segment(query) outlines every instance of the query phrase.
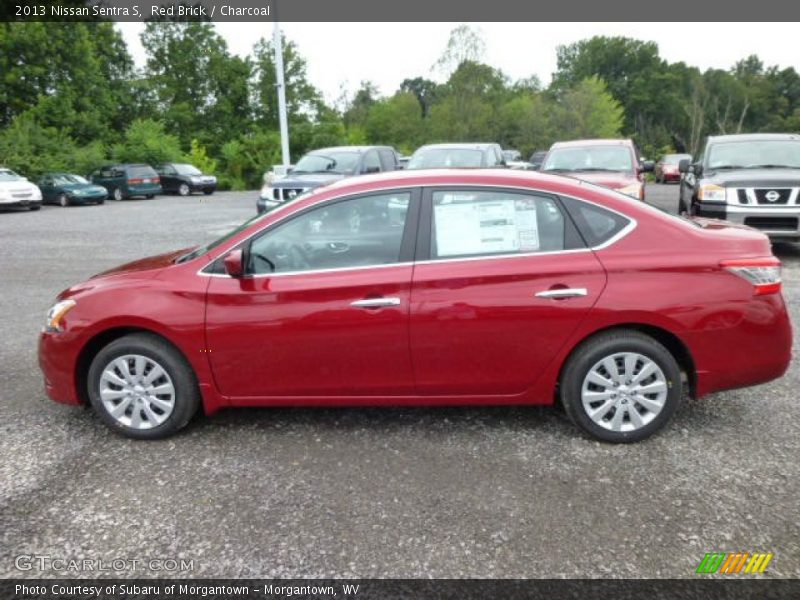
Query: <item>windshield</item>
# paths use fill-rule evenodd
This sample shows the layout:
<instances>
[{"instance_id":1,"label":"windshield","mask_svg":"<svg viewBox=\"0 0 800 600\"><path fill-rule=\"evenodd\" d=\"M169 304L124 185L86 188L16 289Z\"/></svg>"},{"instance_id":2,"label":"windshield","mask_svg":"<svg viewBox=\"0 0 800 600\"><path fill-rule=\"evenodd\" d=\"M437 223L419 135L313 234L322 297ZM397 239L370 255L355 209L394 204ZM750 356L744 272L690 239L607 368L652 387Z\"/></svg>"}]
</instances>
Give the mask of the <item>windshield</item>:
<instances>
[{"instance_id":1,"label":"windshield","mask_svg":"<svg viewBox=\"0 0 800 600\"><path fill-rule=\"evenodd\" d=\"M201 171L192 165L188 164L175 164L174 167L178 174L191 176L194 175L202 175Z\"/></svg>"},{"instance_id":2,"label":"windshield","mask_svg":"<svg viewBox=\"0 0 800 600\"><path fill-rule=\"evenodd\" d=\"M417 169L448 168L480 168L482 165L482 160L483 154L481 150L460 148L430 148L417 150L411 158L406 168L410 170Z\"/></svg>"},{"instance_id":3,"label":"windshield","mask_svg":"<svg viewBox=\"0 0 800 600\"><path fill-rule=\"evenodd\" d=\"M594 145L596 146L589 146L556 148L550 151L542 168L543 171L625 171L629 172L634 170L632 155L629 148L621 146Z\"/></svg>"},{"instance_id":4,"label":"windshield","mask_svg":"<svg viewBox=\"0 0 800 600\"><path fill-rule=\"evenodd\" d=\"M790 140L763 140L761 141L749 141L714 143L709 146L707 157L707 164L709 169L739 168L762 168L769 167L800 168L800 141Z\"/></svg>"},{"instance_id":5,"label":"windshield","mask_svg":"<svg viewBox=\"0 0 800 600\"><path fill-rule=\"evenodd\" d=\"M57 185L84 184L90 183L84 178L78 175L66 174L54 176L54 183Z\"/></svg>"},{"instance_id":6,"label":"windshield","mask_svg":"<svg viewBox=\"0 0 800 600\"><path fill-rule=\"evenodd\" d=\"M11 170L5 169L0 169L0 181L17 181L23 178Z\"/></svg>"},{"instance_id":7,"label":"windshield","mask_svg":"<svg viewBox=\"0 0 800 600\"><path fill-rule=\"evenodd\" d=\"M320 152L307 154L300 159L291 174L316 173L327 173L352 174L358 165L359 153L351 151L342 152L340 151L320 151Z\"/></svg>"},{"instance_id":8,"label":"windshield","mask_svg":"<svg viewBox=\"0 0 800 600\"><path fill-rule=\"evenodd\" d=\"M662 159L662 164L674 165L678 165L680 161L685 159L691 161L691 155L687 154L671 154L665 155Z\"/></svg>"}]
</instances>

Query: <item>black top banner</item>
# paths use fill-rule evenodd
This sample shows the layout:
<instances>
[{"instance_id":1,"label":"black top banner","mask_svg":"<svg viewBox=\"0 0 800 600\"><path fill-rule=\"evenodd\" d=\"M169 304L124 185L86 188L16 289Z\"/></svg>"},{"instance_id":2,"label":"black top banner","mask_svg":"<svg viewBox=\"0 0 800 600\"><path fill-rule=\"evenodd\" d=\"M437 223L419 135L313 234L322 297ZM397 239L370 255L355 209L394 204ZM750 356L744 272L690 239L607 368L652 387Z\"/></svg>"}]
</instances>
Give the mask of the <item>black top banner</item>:
<instances>
[{"instance_id":1,"label":"black top banner","mask_svg":"<svg viewBox=\"0 0 800 600\"><path fill-rule=\"evenodd\" d=\"M562 0L558 2L509 0L207 0L173 2L161 0L6 0L0 8L0 21L44 21L105 20L137 22L156 21L268 22L275 20L294 22L419 22L590 21L619 21L628 22L661 20L666 17L679 21L763 21L800 21L800 3L781 0L762 0L757 3L741 0L722 2L707 0L670 0L666 3L646 2L639 0L609 0L605 2L590 0Z\"/></svg>"}]
</instances>

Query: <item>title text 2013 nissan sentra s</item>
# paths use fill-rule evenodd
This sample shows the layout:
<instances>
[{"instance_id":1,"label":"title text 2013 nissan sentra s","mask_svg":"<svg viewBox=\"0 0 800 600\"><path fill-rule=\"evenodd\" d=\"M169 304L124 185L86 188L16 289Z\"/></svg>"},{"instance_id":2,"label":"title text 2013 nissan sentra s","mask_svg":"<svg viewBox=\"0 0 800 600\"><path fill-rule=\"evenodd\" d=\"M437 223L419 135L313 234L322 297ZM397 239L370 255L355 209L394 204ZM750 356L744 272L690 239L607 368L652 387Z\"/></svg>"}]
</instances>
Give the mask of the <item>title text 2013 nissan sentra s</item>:
<instances>
[{"instance_id":1,"label":"title text 2013 nissan sentra s","mask_svg":"<svg viewBox=\"0 0 800 600\"><path fill-rule=\"evenodd\" d=\"M48 394L56 401L72 404L90 403L111 428L135 438L159 438L181 429L201 406L207 415L227 406L276 406L548 404L560 399L572 420L589 435L610 442L640 441L664 426L684 396L761 383L782 376L791 358L791 327L781 293L780 268L766 236L754 230L719 221L676 218L612 191L568 178L503 170L402 172L339 182L303 196L204 247L141 260L94 277L59 294L40 339L40 359Z\"/></svg>"}]
</instances>

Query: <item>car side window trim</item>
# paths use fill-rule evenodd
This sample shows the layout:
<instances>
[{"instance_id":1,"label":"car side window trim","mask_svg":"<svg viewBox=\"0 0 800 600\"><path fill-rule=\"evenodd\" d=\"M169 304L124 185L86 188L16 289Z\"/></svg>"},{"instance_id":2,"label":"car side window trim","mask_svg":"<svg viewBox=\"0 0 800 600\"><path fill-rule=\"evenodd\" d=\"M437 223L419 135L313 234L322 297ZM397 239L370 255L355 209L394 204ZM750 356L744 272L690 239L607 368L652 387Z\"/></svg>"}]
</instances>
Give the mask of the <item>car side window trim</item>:
<instances>
[{"instance_id":1,"label":"car side window trim","mask_svg":"<svg viewBox=\"0 0 800 600\"><path fill-rule=\"evenodd\" d=\"M374 190L330 199L324 202L307 207L256 232L232 248L211 260L206 266L199 270L197 274L214 277L229 277L225 272L220 273L220 265L225 255L234 250L241 249L247 262L247 256L251 243L277 228L320 208L347 201L402 192L409 195L409 204L406 214L406 219L402 236L398 262L385 264L290 271L274 273L248 274L246 278L259 278L322 273L344 272L358 270L393 267L413 264L415 254L421 198L421 191L418 186L410 187L389 188L382 190Z\"/></svg>"}]
</instances>

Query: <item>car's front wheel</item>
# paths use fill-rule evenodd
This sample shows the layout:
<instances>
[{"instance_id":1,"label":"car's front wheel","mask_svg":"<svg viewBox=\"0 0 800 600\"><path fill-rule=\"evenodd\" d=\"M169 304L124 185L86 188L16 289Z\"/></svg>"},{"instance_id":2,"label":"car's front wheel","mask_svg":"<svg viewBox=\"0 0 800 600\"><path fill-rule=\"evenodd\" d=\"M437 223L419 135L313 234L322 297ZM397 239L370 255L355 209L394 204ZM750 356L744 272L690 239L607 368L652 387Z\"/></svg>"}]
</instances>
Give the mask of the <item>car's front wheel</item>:
<instances>
[{"instance_id":1,"label":"car's front wheel","mask_svg":"<svg viewBox=\"0 0 800 600\"><path fill-rule=\"evenodd\" d=\"M568 360L563 373L560 387L562 403L569 418L586 433L603 441L621 443L640 441L664 427L680 403L683 391L680 366L670 352L661 344L651 337L634 330L618 330L598 335L579 347Z\"/></svg>"},{"instance_id":2,"label":"car's front wheel","mask_svg":"<svg viewBox=\"0 0 800 600\"><path fill-rule=\"evenodd\" d=\"M186 360L173 346L157 336L146 334L131 334L115 340L102 349L92 361L87 377L88 393L92 406L106 424L115 431L128 437L140 439L155 439L168 436L185 426L197 410L200 403L199 391L192 369Z\"/></svg>"}]
</instances>

